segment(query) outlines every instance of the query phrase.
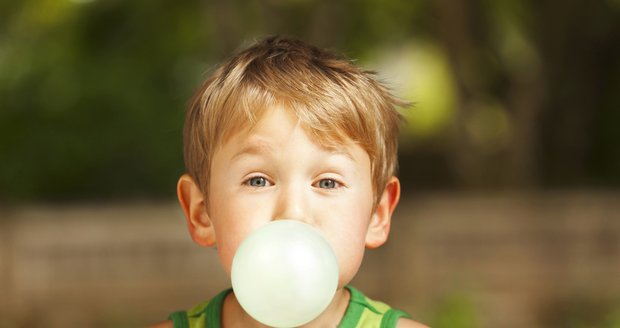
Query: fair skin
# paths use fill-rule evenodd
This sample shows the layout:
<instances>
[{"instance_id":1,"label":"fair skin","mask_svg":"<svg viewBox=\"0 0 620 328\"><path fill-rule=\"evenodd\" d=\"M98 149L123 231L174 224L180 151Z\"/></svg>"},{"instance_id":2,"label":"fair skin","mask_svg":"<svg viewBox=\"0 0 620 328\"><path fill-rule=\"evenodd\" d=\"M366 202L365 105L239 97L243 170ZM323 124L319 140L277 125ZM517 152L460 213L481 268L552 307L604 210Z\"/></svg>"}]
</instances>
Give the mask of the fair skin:
<instances>
[{"instance_id":1,"label":"fair skin","mask_svg":"<svg viewBox=\"0 0 620 328\"><path fill-rule=\"evenodd\" d=\"M334 249L340 272L336 294L328 308L317 318L304 326L309 328L332 326L341 320L347 308L350 296L345 286L353 279L362 261L365 248L377 248L385 242L389 234L391 215L399 200L400 186L397 178L392 177L383 191L379 203L373 208L374 195L371 180L369 155L358 145L351 142L334 149L325 149L312 141L295 118L283 108L276 107L269 110L252 129L239 132L225 142L214 152L207 199L189 175L182 176L178 184L179 199L185 213L191 236L197 244L207 247L216 247L221 262L226 272L230 274L233 257L241 242L254 230L274 220L289 219L302 221L321 231ZM243 311L232 292L224 301L222 317L224 327L265 327ZM408 319L399 319L398 327L426 327ZM172 322L168 321L152 327L172 327Z\"/></svg>"}]
</instances>

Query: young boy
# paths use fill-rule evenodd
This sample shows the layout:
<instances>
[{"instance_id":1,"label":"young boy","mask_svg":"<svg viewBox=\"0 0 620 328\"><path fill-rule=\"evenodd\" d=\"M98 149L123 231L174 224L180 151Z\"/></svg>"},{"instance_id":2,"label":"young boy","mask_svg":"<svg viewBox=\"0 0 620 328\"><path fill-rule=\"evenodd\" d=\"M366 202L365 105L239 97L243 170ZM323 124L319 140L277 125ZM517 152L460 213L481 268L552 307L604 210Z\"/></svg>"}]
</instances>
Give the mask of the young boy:
<instances>
[{"instance_id":1,"label":"young boy","mask_svg":"<svg viewBox=\"0 0 620 328\"><path fill-rule=\"evenodd\" d=\"M198 91L188 109L184 132L184 156L188 172L179 179L177 192L193 240L203 247L216 247L221 263L229 276L235 251L250 233L271 221L285 219L299 220L316 228L326 237L335 252L339 268L339 282L333 299L323 314L303 327L425 327L408 318L405 313L368 298L348 284L359 269L365 248L377 248L387 240L391 217L400 195L400 182L394 175L397 162L397 141L400 116L395 107L401 104L370 73L354 67L349 61L299 41L273 37L257 43L239 54L217 69ZM226 290L213 299L190 310L175 313L157 327L265 327L245 312L238 302L232 290Z\"/></svg>"}]
</instances>

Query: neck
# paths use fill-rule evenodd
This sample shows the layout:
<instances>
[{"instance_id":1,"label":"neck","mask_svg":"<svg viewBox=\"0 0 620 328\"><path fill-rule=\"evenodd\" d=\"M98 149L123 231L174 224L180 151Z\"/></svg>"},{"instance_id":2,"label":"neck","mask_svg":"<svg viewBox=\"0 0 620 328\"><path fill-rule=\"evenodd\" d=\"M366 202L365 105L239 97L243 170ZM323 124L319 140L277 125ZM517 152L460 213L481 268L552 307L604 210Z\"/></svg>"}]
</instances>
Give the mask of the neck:
<instances>
[{"instance_id":1,"label":"neck","mask_svg":"<svg viewBox=\"0 0 620 328\"><path fill-rule=\"evenodd\" d=\"M341 321L347 309L350 297L349 291L346 288L342 287L337 290L332 301L325 311L318 317L312 321L300 327L306 328L310 328L334 326ZM222 314L222 326L225 328L244 328L248 327L257 328L266 328L269 327L255 320L245 312L238 302L233 291L226 298L223 305Z\"/></svg>"}]
</instances>

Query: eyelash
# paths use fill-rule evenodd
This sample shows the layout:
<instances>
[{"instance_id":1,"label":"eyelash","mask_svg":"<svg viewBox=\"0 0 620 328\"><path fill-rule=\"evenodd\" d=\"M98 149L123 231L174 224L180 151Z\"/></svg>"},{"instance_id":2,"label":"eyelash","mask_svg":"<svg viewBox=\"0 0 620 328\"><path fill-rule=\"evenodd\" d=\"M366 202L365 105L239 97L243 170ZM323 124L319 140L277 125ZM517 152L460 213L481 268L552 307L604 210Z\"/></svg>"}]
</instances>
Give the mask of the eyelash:
<instances>
[{"instance_id":1,"label":"eyelash","mask_svg":"<svg viewBox=\"0 0 620 328\"><path fill-rule=\"evenodd\" d=\"M328 190L334 190L343 187L343 184L337 180L336 179L328 178L325 178L321 179L313 185L316 185L317 188ZM332 187L322 187L321 184L323 182L329 182L333 183L334 186Z\"/></svg>"},{"instance_id":2,"label":"eyelash","mask_svg":"<svg viewBox=\"0 0 620 328\"><path fill-rule=\"evenodd\" d=\"M267 187L273 185L267 178L263 176L258 175L256 176L252 176L247 179L242 183L250 187L257 188ZM261 179L260 181L265 183L265 185L253 185L252 182L256 179Z\"/></svg>"},{"instance_id":3,"label":"eyelash","mask_svg":"<svg viewBox=\"0 0 620 328\"><path fill-rule=\"evenodd\" d=\"M313 187L326 190L334 190L345 186L343 183L335 179L329 178L323 178L314 183L313 182ZM245 180L244 180L243 184L254 188L259 188L268 187L273 185L273 183L269 181L266 177L258 175L259 176L252 176ZM323 182L330 182L330 184L333 184L333 187L326 187L328 186L322 187L321 184ZM253 185L253 181L259 180L262 183L265 185Z\"/></svg>"}]
</instances>

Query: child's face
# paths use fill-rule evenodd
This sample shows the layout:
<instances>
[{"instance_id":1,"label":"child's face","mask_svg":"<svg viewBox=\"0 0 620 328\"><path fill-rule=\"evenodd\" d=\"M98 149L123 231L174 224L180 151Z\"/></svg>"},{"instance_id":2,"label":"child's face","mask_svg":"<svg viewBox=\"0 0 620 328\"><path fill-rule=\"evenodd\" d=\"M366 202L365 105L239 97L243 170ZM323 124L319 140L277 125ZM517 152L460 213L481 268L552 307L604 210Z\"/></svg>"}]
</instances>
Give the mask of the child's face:
<instances>
[{"instance_id":1,"label":"child's face","mask_svg":"<svg viewBox=\"0 0 620 328\"><path fill-rule=\"evenodd\" d=\"M373 196L369 155L358 145L351 143L334 150L328 150L313 142L293 117L281 108L273 108L266 113L253 129L235 134L216 151L212 159L207 206L208 215L214 230L217 248L223 266L229 275L234 254L242 241L254 230L274 220L283 219L299 220L313 226L322 232L334 249L339 263L340 275L339 287L345 285L353 278L361 263L367 240L368 229L373 213Z\"/></svg>"}]
</instances>

